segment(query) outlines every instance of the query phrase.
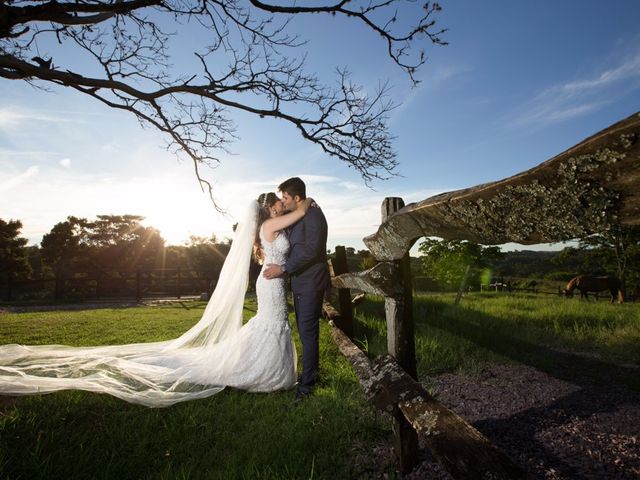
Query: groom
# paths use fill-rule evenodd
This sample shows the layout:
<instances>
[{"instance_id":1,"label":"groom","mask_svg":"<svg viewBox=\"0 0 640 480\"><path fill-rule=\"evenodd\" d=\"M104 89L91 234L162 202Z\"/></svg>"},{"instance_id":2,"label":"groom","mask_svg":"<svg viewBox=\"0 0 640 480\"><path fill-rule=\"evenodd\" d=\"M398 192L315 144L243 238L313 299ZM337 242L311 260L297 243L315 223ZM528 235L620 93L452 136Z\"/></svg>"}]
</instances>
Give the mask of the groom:
<instances>
[{"instance_id":1,"label":"groom","mask_svg":"<svg viewBox=\"0 0 640 480\"><path fill-rule=\"evenodd\" d=\"M326 254L327 222L320 208L314 207L309 209L304 217L290 228L288 237L290 244L289 255L285 265L269 264L264 272L264 276L269 279L286 275L290 276L297 325L302 347L302 372L298 379L295 401L300 401L312 392L318 376L319 360L319 323L324 295L330 284ZM283 182L278 188L285 209L292 211L300 207L306 197L306 186L300 178L294 177Z\"/></svg>"}]
</instances>

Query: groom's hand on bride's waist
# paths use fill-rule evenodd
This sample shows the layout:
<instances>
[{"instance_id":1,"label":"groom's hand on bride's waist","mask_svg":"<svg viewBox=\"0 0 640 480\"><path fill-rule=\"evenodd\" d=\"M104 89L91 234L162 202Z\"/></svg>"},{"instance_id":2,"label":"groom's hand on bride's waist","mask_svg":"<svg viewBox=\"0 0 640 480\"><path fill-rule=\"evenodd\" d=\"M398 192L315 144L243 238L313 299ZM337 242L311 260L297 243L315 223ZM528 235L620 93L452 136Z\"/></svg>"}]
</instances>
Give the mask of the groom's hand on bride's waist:
<instances>
[{"instance_id":1,"label":"groom's hand on bride's waist","mask_svg":"<svg viewBox=\"0 0 640 480\"><path fill-rule=\"evenodd\" d=\"M268 279L271 279L280 277L284 275L285 274L284 270L282 266L277 264L267 264L267 266L264 270L263 272L263 276Z\"/></svg>"}]
</instances>

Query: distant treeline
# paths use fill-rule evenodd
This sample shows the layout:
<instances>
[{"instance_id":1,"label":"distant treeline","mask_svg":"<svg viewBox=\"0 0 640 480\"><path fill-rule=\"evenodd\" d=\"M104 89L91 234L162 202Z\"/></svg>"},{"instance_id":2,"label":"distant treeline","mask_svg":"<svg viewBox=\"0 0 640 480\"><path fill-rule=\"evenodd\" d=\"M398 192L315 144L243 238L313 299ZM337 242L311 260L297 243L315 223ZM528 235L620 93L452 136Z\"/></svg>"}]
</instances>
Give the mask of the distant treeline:
<instances>
[{"instance_id":1,"label":"distant treeline","mask_svg":"<svg viewBox=\"0 0 640 480\"><path fill-rule=\"evenodd\" d=\"M471 266L471 273L467 282L468 287L476 290L491 286L501 289L536 291L555 293L572 278L580 274L600 276L615 276L622 279L626 296L640 298L640 227L625 227L576 241L575 245L556 251L536 251L530 250L503 252L497 247L486 247L464 241L443 241L428 239L420 243L420 273L416 272L416 284L424 283L441 290L456 290L460 285L467 266Z\"/></svg>"},{"instance_id":2,"label":"distant treeline","mask_svg":"<svg viewBox=\"0 0 640 480\"><path fill-rule=\"evenodd\" d=\"M605 233L578 240L575 245L556 251L541 251L527 250L503 252L499 247L479 245L473 242L454 240L423 239L419 244L420 257L411 257L414 289L421 291L454 291L459 288L469 266L465 287L475 290L486 288L506 289L555 293L572 278L580 274L616 276L622 280L628 298L640 298L640 227L616 227ZM358 250L346 247L347 259L350 272L371 268L376 262L368 250Z\"/></svg>"},{"instance_id":3,"label":"distant treeline","mask_svg":"<svg viewBox=\"0 0 640 480\"><path fill-rule=\"evenodd\" d=\"M230 239L220 240L213 235L208 238L193 236L184 246L166 246L157 228L141 226L142 217L134 215L98 215L94 221L71 216L54 226L43 238L40 246L27 246L27 240L19 236L22 225L19 220L0 220L0 296L4 299L41 299L98 298L116 296L180 295L210 293L215 285L230 246ZM492 285L505 284L514 289L533 290L545 289L553 291L578 274L615 275L623 280L627 296L640 296L640 227L625 227L581 240L574 246L558 251L524 251L504 252L498 247L479 245L469 241L423 239L419 245L420 256L411 258L414 288L425 291L457 291L466 273L465 287L476 290ZM351 272L374 267L376 261L369 251L346 247L348 267ZM259 265L253 263L251 285L259 271Z\"/></svg>"},{"instance_id":4,"label":"distant treeline","mask_svg":"<svg viewBox=\"0 0 640 480\"><path fill-rule=\"evenodd\" d=\"M27 247L27 240L20 237L21 221L0 219L0 293L3 299L51 299L60 300L74 298L121 296L143 296L157 294L183 295L209 292L216 282L230 246L230 240L220 241L214 236L207 238L193 236L184 246L166 246L157 228L141 226L142 217L134 215L99 215L95 220L73 217L57 224L44 236L40 245Z\"/></svg>"}]
</instances>

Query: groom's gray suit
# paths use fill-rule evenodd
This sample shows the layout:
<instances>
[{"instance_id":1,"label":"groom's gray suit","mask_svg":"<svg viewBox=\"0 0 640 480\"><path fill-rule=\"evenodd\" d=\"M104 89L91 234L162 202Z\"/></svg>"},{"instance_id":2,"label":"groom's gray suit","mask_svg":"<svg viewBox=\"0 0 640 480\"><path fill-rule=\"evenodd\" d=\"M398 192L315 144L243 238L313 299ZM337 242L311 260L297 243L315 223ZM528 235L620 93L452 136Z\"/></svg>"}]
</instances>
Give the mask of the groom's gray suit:
<instances>
[{"instance_id":1,"label":"groom's gray suit","mask_svg":"<svg viewBox=\"0 0 640 480\"><path fill-rule=\"evenodd\" d=\"M328 271L326 250L327 232L327 223L325 217L320 208L316 207L311 207L303 218L291 227L289 231L290 250L288 259L284 266L291 279L291 287L294 299L294 303L297 325L302 346L302 371L298 379L297 392L302 395L310 393L314 386L318 375L319 359L319 323L324 295L330 286L330 280Z\"/></svg>"}]
</instances>

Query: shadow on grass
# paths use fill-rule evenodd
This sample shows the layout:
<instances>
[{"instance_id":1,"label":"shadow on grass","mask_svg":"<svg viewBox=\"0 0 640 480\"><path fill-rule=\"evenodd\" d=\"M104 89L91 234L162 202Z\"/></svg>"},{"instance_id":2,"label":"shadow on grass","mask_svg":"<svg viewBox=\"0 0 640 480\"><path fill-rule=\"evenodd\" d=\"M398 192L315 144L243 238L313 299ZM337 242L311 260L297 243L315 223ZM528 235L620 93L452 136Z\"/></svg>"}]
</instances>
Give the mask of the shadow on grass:
<instances>
[{"instance_id":1,"label":"shadow on grass","mask_svg":"<svg viewBox=\"0 0 640 480\"><path fill-rule=\"evenodd\" d=\"M457 315L463 310L443 301L432 299L426 301L422 299L414 303L414 316L416 324L416 338L430 334L425 327L446 332L494 354L537 369L558 379L582 386L597 384L608 384L612 382L625 384L640 392L640 368L610 363L588 354L579 354L552 348L527 341L506 332L499 317L489 315L482 311L465 308L463 314ZM384 319L384 300L374 299L358 307L361 315L378 317L379 321L375 324L359 322L355 324L356 339L366 339L368 343L378 345L371 351L375 354L382 353L381 347L386 347ZM584 326L589 326L589 319L583 319Z\"/></svg>"},{"instance_id":2,"label":"shadow on grass","mask_svg":"<svg viewBox=\"0 0 640 480\"><path fill-rule=\"evenodd\" d=\"M144 306L148 306L156 308L170 308L177 305L184 309L188 310L202 308L207 302L195 298L187 299L182 299L175 297L169 297L165 298L145 298L140 301L130 298L112 298L80 300L82 301L73 300L50 302L46 303L41 301L37 302L0 302L0 309L10 313L24 313L58 311L74 311L108 309L121 309L134 308Z\"/></svg>"},{"instance_id":3,"label":"shadow on grass","mask_svg":"<svg viewBox=\"0 0 640 480\"><path fill-rule=\"evenodd\" d=\"M151 409L128 404L110 397L80 392L67 392L21 399L0 409L0 477L37 479L186 478L277 478L286 479L309 478L323 479L348 478L351 447L361 435L383 436L371 419L363 418L362 409L349 400L335 396L333 389L322 389L298 406L292 406L293 391L267 394L251 394L228 390L208 399L190 402L163 409Z\"/></svg>"},{"instance_id":4,"label":"shadow on grass","mask_svg":"<svg viewBox=\"0 0 640 480\"><path fill-rule=\"evenodd\" d=\"M507 333L498 327L502 319L476 310L467 309L464 317L473 317L473 322L459 317L454 318L428 314L420 319L421 323L446 331L458 337L463 338L484 349L544 372L558 379L584 387L596 384L607 385L612 382L625 384L636 390L640 390L640 369L631 366L617 365L603 361L594 356L564 351L528 342Z\"/></svg>"},{"instance_id":5,"label":"shadow on grass","mask_svg":"<svg viewBox=\"0 0 640 480\"><path fill-rule=\"evenodd\" d=\"M372 445L386 441L390 428L375 410L366 404L350 366L331 341L326 324L321 327L321 357L322 379L313 396L296 406L292 405L294 390L269 393L249 393L228 389L210 398L178 404L167 408L152 409L130 404L108 396L75 391L20 398L0 397L0 479L86 479L197 479L289 479L312 478L316 479L359 478L354 472L359 468L352 460L355 446L369 453ZM393 479L394 468L392 464L385 466Z\"/></svg>"},{"instance_id":6,"label":"shadow on grass","mask_svg":"<svg viewBox=\"0 0 640 480\"><path fill-rule=\"evenodd\" d=\"M414 304L418 344L425 337L443 332L462 341L492 354L532 368L551 377L548 381L556 385L555 379L569 384L553 392L553 387L547 389L548 397L541 399L535 390L539 385L531 384L528 390L527 377L517 385L505 384L520 391L502 391L490 388L490 382L501 382L499 378L482 378L482 371L468 379L467 389L460 390L457 406L451 405L454 410L469 408L469 402L493 406L484 410L494 413L480 415L473 424L493 442L523 466L541 475L545 472L535 468L554 469L564 478L590 478L590 469L617 478L632 478L631 472L640 468L640 459L631 459L618 465L615 457L600 460L609 464L594 466L587 455L588 448L599 448L588 444L595 437L606 446L608 435L626 435L628 442L640 429L640 421L637 414L640 410L640 369L629 366L612 364L590 355L573 353L529 342L509 333L501 319L478 310L453 306L447 302L431 299ZM381 348L381 339L373 339L384 335L384 320L383 301L379 298L360 308L360 313L377 317L378 323L361 323L355 328L358 335ZM574 431L581 422L598 431L587 441L581 439L582 432ZM536 396L536 401L518 401L518 396ZM526 369L514 367L516 373L527 373ZM502 401L506 405L494 405Z\"/></svg>"}]
</instances>

